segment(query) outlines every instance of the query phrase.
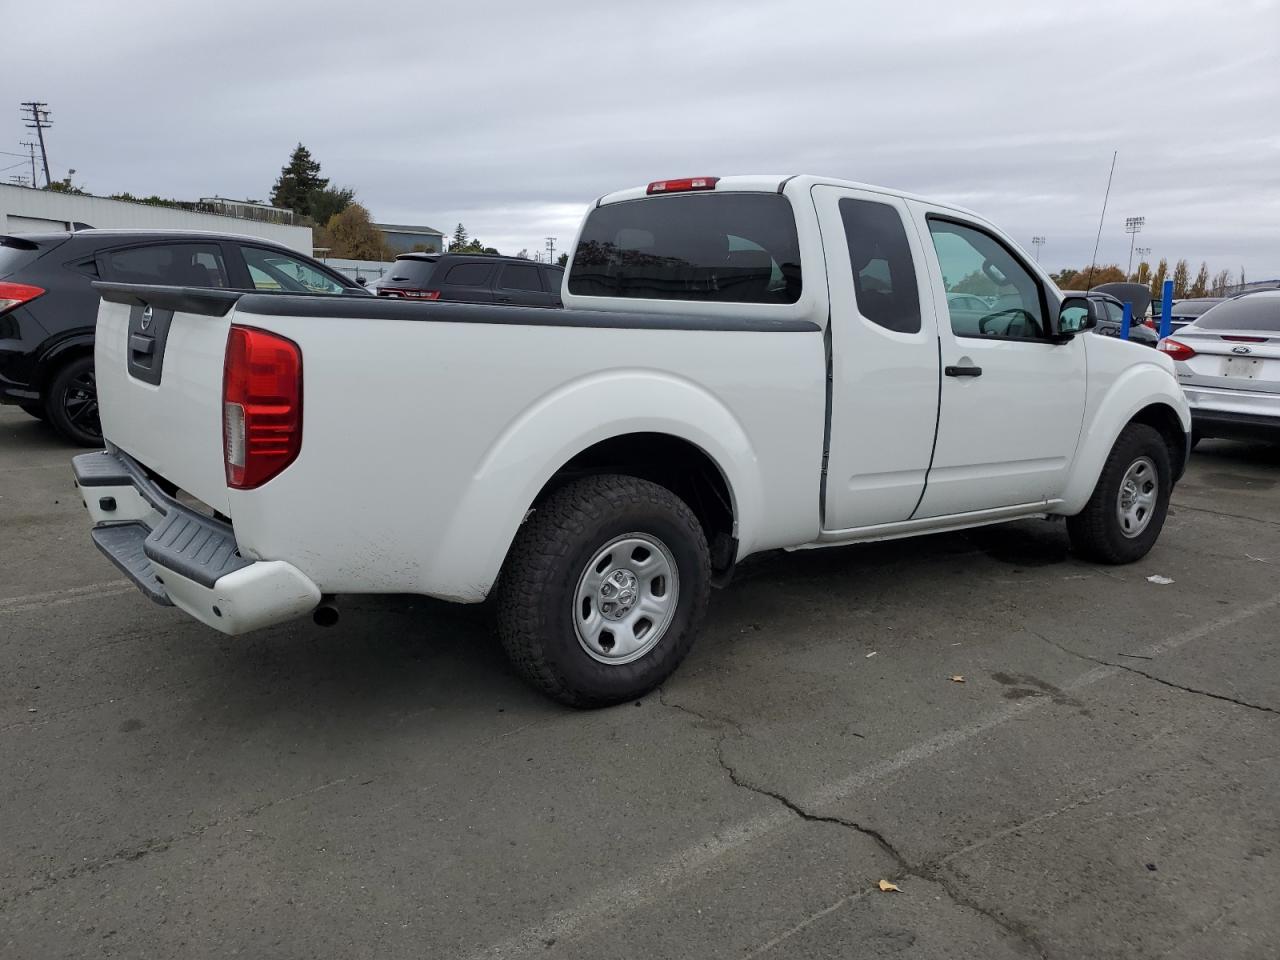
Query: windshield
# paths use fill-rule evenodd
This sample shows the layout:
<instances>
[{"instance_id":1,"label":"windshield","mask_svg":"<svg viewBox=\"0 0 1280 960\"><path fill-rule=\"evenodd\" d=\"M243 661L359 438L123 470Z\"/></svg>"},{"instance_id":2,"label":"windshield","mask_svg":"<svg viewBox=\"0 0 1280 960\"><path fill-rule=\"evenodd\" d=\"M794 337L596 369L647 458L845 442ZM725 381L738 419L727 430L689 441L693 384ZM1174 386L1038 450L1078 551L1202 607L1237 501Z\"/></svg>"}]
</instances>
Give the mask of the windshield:
<instances>
[{"instance_id":1,"label":"windshield","mask_svg":"<svg viewBox=\"0 0 1280 960\"><path fill-rule=\"evenodd\" d=\"M1280 294L1252 295L1224 301L1215 305L1194 322L1194 330L1253 330L1271 333L1280 331Z\"/></svg>"},{"instance_id":2,"label":"windshield","mask_svg":"<svg viewBox=\"0 0 1280 960\"><path fill-rule=\"evenodd\" d=\"M801 291L801 268L794 214L787 198L773 193L703 193L667 196L609 204L593 210L586 221L569 271L568 290L573 295L698 301L784 304L798 301Z\"/></svg>"}]
</instances>

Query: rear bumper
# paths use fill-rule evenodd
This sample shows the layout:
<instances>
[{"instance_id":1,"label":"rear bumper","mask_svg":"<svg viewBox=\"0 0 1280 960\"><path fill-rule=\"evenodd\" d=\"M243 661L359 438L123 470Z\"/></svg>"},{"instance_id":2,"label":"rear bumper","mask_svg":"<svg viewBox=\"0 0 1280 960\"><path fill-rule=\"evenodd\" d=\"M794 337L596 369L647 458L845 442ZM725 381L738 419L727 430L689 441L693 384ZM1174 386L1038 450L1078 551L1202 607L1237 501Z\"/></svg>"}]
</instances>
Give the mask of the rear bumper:
<instances>
[{"instance_id":1,"label":"rear bumper","mask_svg":"<svg viewBox=\"0 0 1280 960\"><path fill-rule=\"evenodd\" d=\"M1257 391L1228 389L1184 384L1184 390L1190 406L1194 430L1202 436L1235 439L1258 439L1280 441L1280 394Z\"/></svg>"},{"instance_id":2,"label":"rear bumper","mask_svg":"<svg viewBox=\"0 0 1280 960\"><path fill-rule=\"evenodd\" d=\"M320 603L320 589L297 568L281 560L253 561L240 555L231 524L194 511L165 493L136 463L122 453L104 452L85 453L72 459L75 478L94 526L90 534L96 546L154 602L179 608L209 626L228 634L240 634L299 616Z\"/></svg>"}]
</instances>

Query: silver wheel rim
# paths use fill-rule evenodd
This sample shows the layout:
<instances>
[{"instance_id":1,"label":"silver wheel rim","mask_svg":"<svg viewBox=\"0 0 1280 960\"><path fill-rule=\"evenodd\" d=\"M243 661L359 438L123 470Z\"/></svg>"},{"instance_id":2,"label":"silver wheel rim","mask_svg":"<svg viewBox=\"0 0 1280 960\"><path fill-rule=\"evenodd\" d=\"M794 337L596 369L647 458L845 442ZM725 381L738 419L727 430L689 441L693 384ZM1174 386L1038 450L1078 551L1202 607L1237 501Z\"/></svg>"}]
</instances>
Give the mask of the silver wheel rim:
<instances>
[{"instance_id":1,"label":"silver wheel rim","mask_svg":"<svg viewBox=\"0 0 1280 960\"><path fill-rule=\"evenodd\" d=\"M1116 513L1122 535L1131 539L1140 536L1149 525L1154 514L1159 489L1157 472L1153 461L1147 457L1140 457L1133 462L1126 471L1121 481L1116 504Z\"/></svg>"},{"instance_id":2,"label":"silver wheel rim","mask_svg":"<svg viewBox=\"0 0 1280 960\"><path fill-rule=\"evenodd\" d=\"M660 642L674 617L679 597L678 569L670 551L659 539L649 534L634 532L616 537L595 553L580 575L574 595L573 621L579 642L585 652L599 662L614 665L630 663L646 655Z\"/></svg>"}]
</instances>

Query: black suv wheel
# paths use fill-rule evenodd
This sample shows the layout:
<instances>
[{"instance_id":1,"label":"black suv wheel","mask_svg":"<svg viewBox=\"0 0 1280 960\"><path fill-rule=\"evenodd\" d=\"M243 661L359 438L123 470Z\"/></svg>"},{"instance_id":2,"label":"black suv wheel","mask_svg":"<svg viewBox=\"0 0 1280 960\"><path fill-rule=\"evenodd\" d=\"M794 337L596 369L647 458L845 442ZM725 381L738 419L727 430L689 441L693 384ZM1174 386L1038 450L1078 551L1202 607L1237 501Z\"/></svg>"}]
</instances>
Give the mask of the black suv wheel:
<instances>
[{"instance_id":1,"label":"black suv wheel","mask_svg":"<svg viewBox=\"0 0 1280 960\"><path fill-rule=\"evenodd\" d=\"M68 362L55 373L47 388L44 408L48 422L64 437L81 446L102 447L102 432L99 417L93 356L82 356Z\"/></svg>"}]
</instances>

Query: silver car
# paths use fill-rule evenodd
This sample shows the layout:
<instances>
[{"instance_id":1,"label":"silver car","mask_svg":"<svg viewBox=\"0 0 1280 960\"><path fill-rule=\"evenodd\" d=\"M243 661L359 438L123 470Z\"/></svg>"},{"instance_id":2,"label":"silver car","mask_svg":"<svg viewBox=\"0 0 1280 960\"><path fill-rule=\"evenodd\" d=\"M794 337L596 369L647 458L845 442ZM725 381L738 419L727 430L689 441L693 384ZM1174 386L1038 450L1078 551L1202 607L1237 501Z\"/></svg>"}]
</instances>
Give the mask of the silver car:
<instances>
[{"instance_id":1,"label":"silver car","mask_svg":"<svg viewBox=\"0 0 1280 960\"><path fill-rule=\"evenodd\" d=\"M1158 349L1170 356L1191 408L1193 423L1193 438L1210 437L1280 441L1280 290L1267 290L1227 299L1217 304L1194 321L1160 342Z\"/></svg>"}]
</instances>

